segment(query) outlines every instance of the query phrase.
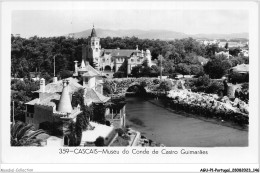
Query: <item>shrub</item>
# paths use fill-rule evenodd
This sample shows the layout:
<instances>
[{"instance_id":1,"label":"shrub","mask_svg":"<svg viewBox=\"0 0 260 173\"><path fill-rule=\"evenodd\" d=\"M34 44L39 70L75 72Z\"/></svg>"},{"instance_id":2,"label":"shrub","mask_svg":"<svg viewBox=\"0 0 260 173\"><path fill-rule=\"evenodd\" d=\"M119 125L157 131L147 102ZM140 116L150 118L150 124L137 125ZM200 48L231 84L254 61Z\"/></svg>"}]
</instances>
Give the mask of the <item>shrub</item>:
<instances>
[{"instance_id":1,"label":"shrub","mask_svg":"<svg viewBox=\"0 0 260 173\"><path fill-rule=\"evenodd\" d=\"M106 146L108 146L115 136L116 135L116 131L113 129L105 139L104 144Z\"/></svg>"},{"instance_id":2,"label":"shrub","mask_svg":"<svg viewBox=\"0 0 260 173\"><path fill-rule=\"evenodd\" d=\"M106 121L106 125L108 126L112 126L111 125L110 121Z\"/></svg>"},{"instance_id":3,"label":"shrub","mask_svg":"<svg viewBox=\"0 0 260 173\"><path fill-rule=\"evenodd\" d=\"M212 93L217 94L224 90L224 86L222 82L214 81L212 81L208 87L206 89L206 93Z\"/></svg>"},{"instance_id":4,"label":"shrub","mask_svg":"<svg viewBox=\"0 0 260 173\"><path fill-rule=\"evenodd\" d=\"M63 79L67 78L72 77L73 73L73 71L65 70L64 70L60 72L60 76L62 80Z\"/></svg>"},{"instance_id":5,"label":"shrub","mask_svg":"<svg viewBox=\"0 0 260 173\"><path fill-rule=\"evenodd\" d=\"M105 124L105 114L106 106L104 104L100 103L95 103L97 104L93 104L93 121L97 122L101 124Z\"/></svg>"},{"instance_id":6,"label":"shrub","mask_svg":"<svg viewBox=\"0 0 260 173\"><path fill-rule=\"evenodd\" d=\"M247 83L243 83L241 86L242 90L248 90L249 88L249 84Z\"/></svg>"},{"instance_id":7,"label":"shrub","mask_svg":"<svg viewBox=\"0 0 260 173\"><path fill-rule=\"evenodd\" d=\"M209 75L202 75L204 76L200 76L197 81L197 86L208 86L210 83L210 79Z\"/></svg>"},{"instance_id":8,"label":"shrub","mask_svg":"<svg viewBox=\"0 0 260 173\"><path fill-rule=\"evenodd\" d=\"M154 79L153 82L155 84L159 84L160 82L160 80L158 79Z\"/></svg>"},{"instance_id":9,"label":"shrub","mask_svg":"<svg viewBox=\"0 0 260 173\"><path fill-rule=\"evenodd\" d=\"M105 141L103 137L102 138L101 136L97 138L95 142L94 141L95 146L104 146L104 141Z\"/></svg>"},{"instance_id":10,"label":"shrub","mask_svg":"<svg viewBox=\"0 0 260 173\"><path fill-rule=\"evenodd\" d=\"M117 132L119 136L123 136L124 132L125 133L123 129L119 128L115 130L117 131L115 132Z\"/></svg>"},{"instance_id":11,"label":"shrub","mask_svg":"<svg viewBox=\"0 0 260 173\"><path fill-rule=\"evenodd\" d=\"M116 71L118 72L114 73L113 77L116 78L122 78L126 77L125 73L121 71Z\"/></svg>"},{"instance_id":12,"label":"shrub","mask_svg":"<svg viewBox=\"0 0 260 173\"><path fill-rule=\"evenodd\" d=\"M104 95L112 94L113 89L110 84L109 86L106 82L103 86L103 91Z\"/></svg>"},{"instance_id":13,"label":"shrub","mask_svg":"<svg viewBox=\"0 0 260 173\"><path fill-rule=\"evenodd\" d=\"M126 135L124 135L121 137L125 140L130 140L130 136Z\"/></svg>"},{"instance_id":14,"label":"shrub","mask_svg":"<svg viewBox=\"0 0 260 173\"><path fill-rule=\"evenodd\" d=\"M249 74L248 73L246 74L241 74L236 72L232 72L229 76L229 78L230 82L234 83L238 83L249 82Z\"/></svg>"},{"instance_id":15,"label":"shrub","mask_svg":"<svg viewBox=\"0 0 260 173\"><path fill-rule=\"evenodd\" d=\"M169 81L162 81L159 86L159 89L161 89L165 91L170 91L172 87L172 83Z\"/></svg>"}]
</instances>

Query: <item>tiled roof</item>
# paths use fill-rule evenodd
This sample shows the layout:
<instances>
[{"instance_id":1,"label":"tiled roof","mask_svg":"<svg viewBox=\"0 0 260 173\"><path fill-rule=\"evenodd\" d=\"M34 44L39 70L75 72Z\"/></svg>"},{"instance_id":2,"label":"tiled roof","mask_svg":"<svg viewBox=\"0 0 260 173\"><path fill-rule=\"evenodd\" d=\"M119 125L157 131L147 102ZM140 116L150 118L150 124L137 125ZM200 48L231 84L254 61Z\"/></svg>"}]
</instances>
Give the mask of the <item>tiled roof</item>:
<instances>
[{"instance_id":1,"label":"tiled roof","mask_svg":"<svg viewBox=\"0 0 260 173\"><path fill-rule=\"evenodd\" d=\"M84 99L84 103L88 103L90 101L96 103L103 103L107 102L110 98L103 95L99 93L93 89L89 88L85 88Z\"/></svg>"},{"instance_id":2,"label":"tiled roof","mask_svg":"<svg viewBox=\"0 0 260 173\"><path fill-rule=\"evenodd\" d=\"M52 106L52 107L56 106L56 103L54 102L57 102L57 104L60 99L60 95L56 93L54 93L54 94L42 100L41 100L38 98L37 98L26 103L24 104L33 105L37 104L39 105Z\"/></svg>"},{"instance_id":3,"label":"tiled roof","mask_svg":"<svg viewBox=\"0 0 260 173\"><path fill-rule=\"evenodd\" d=\"M96 76L97 74L91 71L89 71L85 73L81 76Z\"/></svg>"},{"instance_id":4,"label":"tiled roof","mask_svg":"<svg viewBox=\"0 0 260 173\"><path fill-rule=\"evenodd\" d=\"M50 83L45 86L45 92L50 93L57 93L57 92L61 93L63 88L63 85L62 80L58 80L60 81ZM72 93L76 92L77 91L81 88L83 88L83 86L79 84L78 85L78 80L70 77L65 80L69 80L69 92ZM36 92L40 92L40 90L36 90L38 91L34 91Z\"/></svg>"},{"instance_id":5,"label":"tiled roof","mask_svg":"<svg viewBox=\"0 0 260 173\"><path fill-rule=\"evenodd\" d=\"M48 106L53 106L51 107L58 106L56 104L58 103L60 99L60 95L56 93L55 93L49 97L48 97L43 100L41 100L36 104Z\"/></svg>"},{"instance_id":6,"label":"tiled roof","mask_svg":"<svg viewBox=\"0 0 260 173\"><path fill-rule=\"evenodd\" d=\"M130 49L104 49L101 54L102 55L105 53L110 53L112 57L130 57L133 53L140 52L141 52L140 50Z\"/></svg>"},{"instance_id":7,"label":"tiled roof","mask_svg":"<svg viewBox=\"0 0 260 173\"><path fill-rule=\"evenodd\" d=\"M33 105L39 102L40 99L38 98L35 99L30 101L24 104Z\"/></svg>"},{"instance_id":8,"label":"tiled roof","mask_svg":"<svg viewBox=\"0 0 260 173\"><path fill-rule=\"evenodd\" d=\"M101 74L101 72L100 72L92 67L92 66L88 64L88 66L87 64L85 68L79 68L78 71L80 72L81 71L85 71L90 72L90 71L96 75L96 76L100 76Z\"/></svg>"}]
</instances>

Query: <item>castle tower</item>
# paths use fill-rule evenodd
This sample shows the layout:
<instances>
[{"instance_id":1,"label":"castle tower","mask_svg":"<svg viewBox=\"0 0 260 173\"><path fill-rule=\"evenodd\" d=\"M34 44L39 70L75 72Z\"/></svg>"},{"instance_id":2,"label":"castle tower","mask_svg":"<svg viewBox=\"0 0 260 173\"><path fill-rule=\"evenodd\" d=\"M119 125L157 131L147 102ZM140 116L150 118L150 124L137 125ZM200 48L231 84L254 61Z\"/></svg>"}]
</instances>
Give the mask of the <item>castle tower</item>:
<instances>
[{"instance_id":1,"label":"castle tower","mask_svg":"<svg viewBox=\"0 0 260 173\"><path fill-rule=\"evenodd\" d=\"M97 35L93 24L93 28L90 36L88 40L87 51L88 58L87 58L89 62L94 62L99 68L100 64L100 56L101 48L100 43L100 39L101 38L97 37Z\"/></svg>"},{"instance_id":2,"label":"castle tower","mask_svg":"<svg viewBox=\"0 0 260 173\"><path fill-rule=\"evenodd\" d=\"M63 80L63 86L62 95L61 93L60 101L58 107L58 111L60 112L71 113L72 109L72 108L69 92L69 81L67 80L68 81Z\"/></svg>"}]
</instances>

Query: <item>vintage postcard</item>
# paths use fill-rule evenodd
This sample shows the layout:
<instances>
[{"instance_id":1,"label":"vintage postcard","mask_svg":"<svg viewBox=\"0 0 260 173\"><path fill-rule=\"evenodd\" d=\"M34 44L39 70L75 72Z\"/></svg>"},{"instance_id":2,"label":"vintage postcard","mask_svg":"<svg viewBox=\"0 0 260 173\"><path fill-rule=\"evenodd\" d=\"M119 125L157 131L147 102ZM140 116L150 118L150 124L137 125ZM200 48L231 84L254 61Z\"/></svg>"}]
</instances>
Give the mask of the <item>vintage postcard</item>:
<instances>
[{"instance_id":1,"label":"vintage postcard","mask_svg":"<svg viewBox=\"0 0 260 173\"><path fill-rule=\"evenodd\" d=\"M217 172L259 172L258 142L259 138L259 92L259 76L258 3L253 1L219 1L190 1L54 1L13 1L9 2L3 1L1 5L1 36L1 102L2 172L71 171L76 172L81 171L160 172L168 171ZM73 170L68 164L82 165ZM89 169L81 167L85 164L92 164ZM66 164L62 168L56 164ZM53 169L43 165L50 164Z\"/></svg>"}]
</instances>

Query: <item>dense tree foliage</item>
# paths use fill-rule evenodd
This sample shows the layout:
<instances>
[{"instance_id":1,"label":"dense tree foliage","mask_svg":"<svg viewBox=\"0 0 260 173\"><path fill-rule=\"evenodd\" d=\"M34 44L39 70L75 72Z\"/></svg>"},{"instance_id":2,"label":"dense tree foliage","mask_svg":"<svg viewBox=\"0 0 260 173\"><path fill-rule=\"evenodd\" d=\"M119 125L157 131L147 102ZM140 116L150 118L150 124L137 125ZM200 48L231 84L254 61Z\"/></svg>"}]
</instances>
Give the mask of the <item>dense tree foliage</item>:
<instances>
[{"instance_id":1,"label":"dense tree foliage","mask_svg":"<svg viewBox=\"0 0 260 173\"><path fill-rule=\"evenodd\" d=\"M164 90L166 92L171 90L173 86L171 82L169 81L162 81L159 86L159 89Z\"/></svg>"},{"instance_id":2,"label":"dense tree foliage","mask_svg":"<svg viewBox=\"0 0 260 173\"><path fill-rule=\"evenodd\" d=\"M62 37L39 38L35 36L28 39L23 38L19 37L13 37L12 35L11 40L12 45L11 50L11 64L12 62L11 70L12 76L22 78L29 76L29 72L41 72L53 76L54 70L54 56L55 58L55 64L56 76L58 76L61 71L66 70L73 70L74 62L72 62L76 60L81 62L82 52L82 44L87 41L84 39L74 39Z\"/></svg>"},{"instance_id":3,"label":"dense tree foliage","mask_svg":"<svg viewBox=\"0 0 260 173\"><path fill-rule=\"evenodd\" d=\"M227 69L238 64L244 63L248 64L250 59L239 54L241 50L240 48L229 48L229 52L233 57L224 62L222 58L218 59L215 54L221 51L227 51L228 43L225 48L221 48L216 44L204 45L192 38L179 39L168 41L158 40L140 39L136 37L126 37L122 38L116 37L115 38L108 37L104 38L101 38L101 47L107 49L114 49L118 48L123 49L136 49L137 44L140 50L144 50L149 49L156 64L156 66L148 67L147 65L143 64L132 69L132 77L152 77L160 75L160 66L162 66L162 75L166 76L175 77L177 73L185 75L192 75L201 76L206 72L212 78L218 78L224 75ZM12 76L22 78L29 77L29 72L41 72L41 76L45 78L48 83L54 74L54 56L55 58L55 64L56 76L63 78L71 76L74 69L74 61L76 60L80 62L82 58L82 45L87 43L87 39L77 39L62 37L52 37L46 38L32 37L28 39L11 36L12 47L12 51L11 55L12 59L12 68L11 70ZM127 77L127 63L126 62L120 67L118 72L114 74L114 77ZM208 65L203 68L206 63L201 62L201 57L210 60ZM214 70L210 70L212 66Z\"/></svg>"},{"instance_id":4,"label":"dense tree foliage","mask_svg":"<svg viewBox=\"0 0 260 173\"><path fill-rule=\"evenodd\" d=\"M39 81L35 81L27 80L28 79L22 80L15 79L11 80L11 102L10 104L12 109L14 107L14 115L15 115L14 119L17 120L24 121L24 117L25 103L30 101L37 97L36 96L33 92L39 89ZM13 111L11 108L11 112ZM11 119L13 118L11 115ZM13 113L10 114L13 115ZM14 105L13 104L14 102Z\"/></svg>"},{"instance_id":5,"label":"dense tree foliage","mask_svg":"<svg viewBox=\"0 0 260 173\"><path fill-rule=\"evenodd\" d=\"M106 123L105 114L106 106L104 104L100 103L101 104L93 104L93 121L96 122L101 123L99 124L104 124Z\"/></svg>"}]
</instances>

